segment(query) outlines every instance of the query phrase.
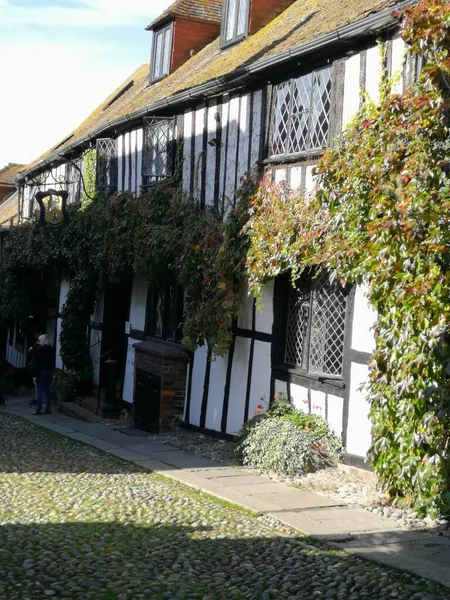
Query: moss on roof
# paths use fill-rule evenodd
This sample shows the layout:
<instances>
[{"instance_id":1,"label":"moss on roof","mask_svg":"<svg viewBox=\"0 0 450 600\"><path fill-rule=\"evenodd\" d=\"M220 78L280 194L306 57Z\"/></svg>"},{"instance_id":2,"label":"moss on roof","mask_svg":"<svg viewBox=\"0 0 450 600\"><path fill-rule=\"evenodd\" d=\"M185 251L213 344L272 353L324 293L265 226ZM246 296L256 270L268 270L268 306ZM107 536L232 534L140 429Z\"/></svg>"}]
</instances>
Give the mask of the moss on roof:
<instances>
[{"instance_id":1,"label":"moss on roof","mask_svg":"<svg viewBox=\"0 0 450 600\"><path fill-rule=\"evenodd\" d=\"M34 162L27 166L27 170L47 159L54 158L66 149L89 138L101 127L105 127L110 123L121 117L126 117L159 101L195 87L230 75L244 67L257 64L261 61L309 43L380 10L394 6L397 2L393 0L298 0L269 24L254 35L227 50L221 51L219 38L214 41L166 78L150 86L148 84L149 64L143 64L118 88L73 132L73 136L65 143L60 145L56 152L51 149ZM107 108L103 109L131 80L135 84Z\"/></svg>"},{"instance_id":2,"label":"moss on roof","mask_svg":"<svg viewBox=\"0 0 450 600\"><path fill-rule=\"evenodd\" d=\"M14 163L10 163L0 170L0 183L7 184L14 184L15 182L16 175L19 171L24 169L25 165L21 164Z\"/></svg>"},{"instance_id":3,"label":"moss on roof","mask_svg":"<svg viewBox=\"0 0 450 600\"><path fill-rule=\"evenodd\" d=\"M221 19L222 5L222 0L177 0L170 6L156 19L145 29L150 30L157 27L159 23L170 17L179 17L216 23L220 23Z\"/></svg>"}]
</instances>

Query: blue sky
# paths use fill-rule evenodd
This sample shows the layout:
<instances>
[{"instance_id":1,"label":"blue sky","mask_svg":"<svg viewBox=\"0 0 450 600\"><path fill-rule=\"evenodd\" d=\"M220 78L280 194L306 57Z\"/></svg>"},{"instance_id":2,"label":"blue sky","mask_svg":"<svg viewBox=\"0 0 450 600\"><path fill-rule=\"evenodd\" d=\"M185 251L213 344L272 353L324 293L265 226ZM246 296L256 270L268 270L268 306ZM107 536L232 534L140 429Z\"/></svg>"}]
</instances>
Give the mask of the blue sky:
<instances>
[{"instance_id":1,"label":"blue sky","mask_svg":"<svg viewBox=\"0 0 450 600\"><path fill-rule=\"evenodd\" d=\"M65 137L114 89L141 64L149 60L151 35L144 27L171 4L173 0L0 0L0 81L2 81L0 107L0 168L9 162L29 163Z\"/></svg>"}]
</instances>

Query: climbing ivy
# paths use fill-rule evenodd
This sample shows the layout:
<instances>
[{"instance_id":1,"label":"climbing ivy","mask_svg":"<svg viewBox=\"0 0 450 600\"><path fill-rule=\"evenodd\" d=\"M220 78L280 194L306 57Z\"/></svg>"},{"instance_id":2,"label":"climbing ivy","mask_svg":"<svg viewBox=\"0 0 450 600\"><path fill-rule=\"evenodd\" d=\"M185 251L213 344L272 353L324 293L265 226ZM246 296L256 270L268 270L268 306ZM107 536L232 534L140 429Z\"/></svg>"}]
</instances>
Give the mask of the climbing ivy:
<instances>
[{"instance_id":1,"label":"climbing ivy","mask_svg":"<svg viewBox=\"0 0 450 600\"><path fill-rule=\"evenodd\" d=\"M84 154L83 160L82 173L84 183L84 187L81 202L83 207L87 206L92 202L92 198L94 198L96 190L96 175L97 153L96 148L89 150Z\"/></svg>"},{"instance_id":2,"label":"climbing ivy","mask_svg":"<svg viewBox=\"0 0 450 600\"><path fill-rule=\"evenodd\" d=\"M375 331L376 350L370 365L370 380L367 388L373 432L370 459L387 494L392 498L403 498L423 512L433 515L450 510L450 388L448 381L450 354L450 227L450 145L449 141L450 21L449 3L436 0L423 0L403 14L402 35L413 51L423 56L425 64L420 80L401 94L388 94L377 107L366 100L360 112L333 147L326 152L317 169L318 191L315 198L308 198L264 182L252 202L252 215L247 228L250 239L248 266L251 287L258 294L266 278L291 269L293 280L306 266L319 265L341 280L366 286L368 296L378 315Z\"/></svg>"}]
</instances>

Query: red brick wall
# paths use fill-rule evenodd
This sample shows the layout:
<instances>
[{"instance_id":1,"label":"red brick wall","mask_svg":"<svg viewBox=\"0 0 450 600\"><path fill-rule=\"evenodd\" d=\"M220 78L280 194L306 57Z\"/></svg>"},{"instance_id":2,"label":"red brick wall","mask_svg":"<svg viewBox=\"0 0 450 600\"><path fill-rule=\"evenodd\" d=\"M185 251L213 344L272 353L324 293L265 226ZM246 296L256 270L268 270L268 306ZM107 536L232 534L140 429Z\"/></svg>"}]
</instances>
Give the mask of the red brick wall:
<instances>
[{"instance_id":1,"label":"red brick wall","mask_svg":"<svg viewBox=\"0 0 450 600\"><path fill-rule=\"evenodd\" d=\"M197 53L210 42L220 35L219 25L210 23L179 18L176 18L174 24L174 39L172 57L171 72L174 71L189 59L191 50L195 50Z\"/></svg>"},{"instance_id":2,"label":"red brick wall","mask_svg":"<svg viewBox=\"0 0 450 600\"><path fill-rule=\"evenodd\" d=\"M294 0L251 0L250 12L249 33L254 34L270 22L292 4Z\"/></svg>"}]
</instances>

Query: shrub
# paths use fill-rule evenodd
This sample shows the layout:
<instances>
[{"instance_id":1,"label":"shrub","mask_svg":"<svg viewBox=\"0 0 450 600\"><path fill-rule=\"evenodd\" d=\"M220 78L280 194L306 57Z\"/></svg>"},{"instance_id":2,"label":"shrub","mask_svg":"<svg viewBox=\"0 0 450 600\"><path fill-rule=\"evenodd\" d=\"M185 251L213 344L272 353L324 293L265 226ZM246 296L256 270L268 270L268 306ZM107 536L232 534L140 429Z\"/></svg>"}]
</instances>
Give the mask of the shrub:
<instances>
[{"instance_id":1,"label":"shrub","mask_svg":"<svg viewBox=\"0 0 450 600\"><path fill-rule=\"evenodd\" d=\"M342 457L344 450L341 439L336 434L324 418L319 415L305 413L296 409L287 399L286 394L277 394L275 397L275 402L263 413L258 412L249 422L245 424L238 435L237 440L236 454L243 461L243 442L250 435L252 431L261 421L278 418L289 422L302 432L307 433L311 443L312 449L319 450L325 453L334 460L338 460ZM263 407L260 403L259 407Z\"/></svg>"},{"instance_id":2,"label":"shrub","mask_svg":"<svg viewBox=\"0 0 450 600\"><path fill-rule=\"evenodd\" d=\"M289 421L280 417L259 419L240 444L239 451L244 465L252 466L264 470L289 475L300 475L309 471L312 460L312 439L306 431L301 430Z\"/></svg>"}]
</instances>

